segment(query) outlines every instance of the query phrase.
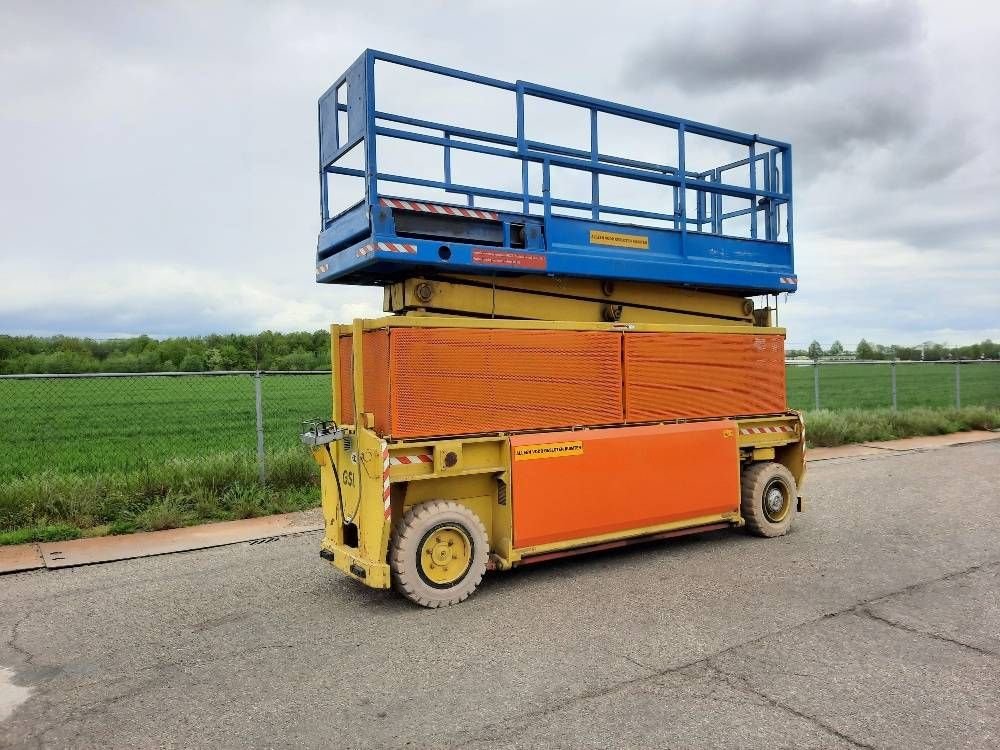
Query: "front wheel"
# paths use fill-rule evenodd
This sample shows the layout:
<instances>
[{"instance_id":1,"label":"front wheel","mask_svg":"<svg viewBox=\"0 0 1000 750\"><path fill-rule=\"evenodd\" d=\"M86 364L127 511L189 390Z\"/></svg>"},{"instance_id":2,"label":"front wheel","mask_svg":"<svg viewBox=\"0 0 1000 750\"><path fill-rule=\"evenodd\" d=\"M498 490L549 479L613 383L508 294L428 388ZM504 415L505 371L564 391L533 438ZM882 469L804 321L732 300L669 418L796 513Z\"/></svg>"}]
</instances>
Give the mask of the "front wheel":
<instances>
[{"instance_id":1,"label":"front wheel","mask_svg":"<svg viewBox=\"0 0 1000 750\"><path fill-rule=\"evenodd\" d=\"M743 471L741 483L741 513L746 523L747 530L754 535L765 537L774 537L784 535L788 529L796 512L797 494L796 482L790 471L781 464L773 462L754 463Z\"/></svg>"},{"instance_id":2,"label":"front wheel","mask_svg":"<svg viewBox=\"0 0 1000 750\"><path fill-rule=\"evenodd\" d=\"M396 588L405 596L421 606L435 608L459 603L472 594L480 583L486 570L489 550L486 529L477 515L466 506L450 501L430 501L416 506L407 512L394 529L390 553L390 565Z\"/></svg>"}]
</instances>

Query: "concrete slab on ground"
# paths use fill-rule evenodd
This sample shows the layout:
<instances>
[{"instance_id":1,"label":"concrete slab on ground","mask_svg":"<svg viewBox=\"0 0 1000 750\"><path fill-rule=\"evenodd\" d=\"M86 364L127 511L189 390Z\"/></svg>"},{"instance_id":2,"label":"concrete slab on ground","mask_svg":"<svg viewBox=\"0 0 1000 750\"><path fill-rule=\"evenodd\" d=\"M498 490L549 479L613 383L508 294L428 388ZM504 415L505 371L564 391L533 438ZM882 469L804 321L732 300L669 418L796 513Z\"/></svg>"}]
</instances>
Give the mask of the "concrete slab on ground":
<instances>
[{"instance_id":1,"label":"concrete slab on ground","mask_svg":"<svg viewBox=\"0 0 1000 750\"><path fill-rule=\"evenodd\" d=\"M972 443L1000 440L1000 431L977 430L941 435L913 437L889 441L877 441L839 446L810 448L807 452L807 461L819 461L840 458L850 458L879 455L889 452L903 452L934 449Z\"/></svg>"},{"instance_id":2,"label":"concrete slab on ground","mask_svg":"<svg viewBox=\"0 0 1000 750\"><path fill-rule=\"evenodd\" d=\"M37 544L23 544L21 545L0 546L0 574L32 570L44 567L44 561Z\"/></svg>"},{"instance_id":3,"label":"concrete slab on ground","mask_svg":"<svg viewBox=\"0 0 1000 750\"><path fill-rule=\"evenodd\" d=\"M885 455L886 451L872 445L854 444L840 446L812 448L808 449L806 453L807 463L843 458L855 458L868 456Z\"/></svg>"},{"instance_id":4,"label":"concrete slab on ground","mask_svg":"<svg viewBox=\"0 0 1000 750\"><path fill-rule=\"evenodd\" d=\"M316 531L323 528L322 522L316 523L316 512L300 512L152 532L140 532L126 535L98 537L61 542L42 543L38 545L47 568L61 568L142 557L146 557L220 546L248 541Z\"/></svg>"},{"instance_id":5,"label":"concrete slab on ground","mask_svg":"<svg viewBox=\"0 0 1000 750\"><path fill-rule=\"evenodd\" d=\"M863 445L885 449L902 451L909 450L923 450L995 440L1000 440L1000 431L979 430L939 435L921 436L882 442L868 442Z\"/></svg>"}]
</instances>

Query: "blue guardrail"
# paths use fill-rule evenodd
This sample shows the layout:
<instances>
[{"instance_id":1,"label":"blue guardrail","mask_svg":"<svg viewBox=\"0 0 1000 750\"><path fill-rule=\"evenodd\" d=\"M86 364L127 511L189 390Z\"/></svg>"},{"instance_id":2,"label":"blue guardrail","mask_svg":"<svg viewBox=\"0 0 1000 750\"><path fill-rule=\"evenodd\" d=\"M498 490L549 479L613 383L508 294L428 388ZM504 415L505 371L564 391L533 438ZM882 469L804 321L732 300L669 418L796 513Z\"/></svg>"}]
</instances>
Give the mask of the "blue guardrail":
<instances>
[{"instance_id":1,"label":"blue guardrail","mask_svg":"<svg viewBox=\"0 0 1000 750\"><path fill-rule=\"evenodd\" d=\"M376 285L416 275L455 274L535 274L629 280L725 289L747 294L793 292L797 285L793 263L791 146L781 142L521 81L511 83L369 49L319 99L319 161L322 226L317 245L316 274L317 282ZM376 104L376 70L397 66L504 92L513 100L516 133L492 132L380 110ZM664 138L675 139L676 159L671 165L602 152L598 124L608 116L658 126ZM524 110L533 99L590 113L590 149L534 140ZM498 184L471 185L453 180L452 158L460 151L521 163L520 191ZM440 179L379 170L379 150L387 139L440 150ZM602 179L624 184L643 183L662 189L662 210L642 210L601 200ZM685 165L691 141L724 146L727 154L736 149L743 157L696 171ZM361 200L332 216L330 178L336 176L357 178L364 186ZM590 200L569 200L552 190L553 174L567 169L589 176ZM361 155L364 167L345 165Z\"/></svg>"}]
</instances>

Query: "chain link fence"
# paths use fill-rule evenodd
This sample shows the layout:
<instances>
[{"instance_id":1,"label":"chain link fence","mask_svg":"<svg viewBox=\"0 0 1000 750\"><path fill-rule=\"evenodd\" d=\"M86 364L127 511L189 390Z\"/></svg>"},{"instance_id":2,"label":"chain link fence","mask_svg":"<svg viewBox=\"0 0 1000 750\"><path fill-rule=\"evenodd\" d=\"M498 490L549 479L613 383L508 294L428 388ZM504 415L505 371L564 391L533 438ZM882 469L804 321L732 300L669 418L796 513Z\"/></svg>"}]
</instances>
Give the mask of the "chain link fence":
<instances>
[{"instance_id":1,"label":"chain link fence","mask_svg":"<svg viewBox=\"0 0 1000 750\"><path fill-rule=\"evenodd\" d=\"M256 458L260 479L266 478L269 454L299 447L298 436L302 420L331 415L330 372L239 372L88 375L28 375L0 376L0 433L4 450L0 451L0 479L54 471L91 474L138 469L150 463L167 459L198 458L213 454L234 453Z\"/></svg>"},{"instance_id":2,"label":"chain link fence","mask_svg":"<svg viewBox=\"0 0 1000 750\"><path fill-rule=\"evenodd\" d=\"M880 408L902 409L920 407L1000 406L1000 361L993 360L929 361L854 361L834 362L792 361L788 363L786 380L789 407L802 410L859 408L863 409Z\"/></svg>"},{"instance_id":3,"label":"chain link fence","mask_svg":"<svg viewBox=\"0 0 1000 750\"><path fill-rule=\"evenodd\" d=\"M256 460L259 479L267 478L269 457L298 447L298 436L302 420L331 415L331 385L329 372L239 372L96 375L0 375L0 479L56 472L94 474L135 469L166 459L198 458L214 454L237 453ZM946 407L973 405L1000 406L1000 361L938 362L788 362L787 373L789 407L799 409Z\"/></svg>"}]
</instances>

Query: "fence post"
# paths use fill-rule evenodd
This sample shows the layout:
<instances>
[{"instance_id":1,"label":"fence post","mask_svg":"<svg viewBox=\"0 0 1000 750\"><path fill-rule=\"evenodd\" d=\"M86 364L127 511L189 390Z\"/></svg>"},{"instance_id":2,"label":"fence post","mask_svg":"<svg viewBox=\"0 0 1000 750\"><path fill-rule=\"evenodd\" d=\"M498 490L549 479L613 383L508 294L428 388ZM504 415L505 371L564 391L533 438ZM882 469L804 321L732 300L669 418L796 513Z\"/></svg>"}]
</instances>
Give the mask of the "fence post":
<instances>
[{"instance_id":1,"label":"fence post","mask_svg":"<svg viewBox=\"0 0 1000 750\"><path fill-rule=\"evenodd\" d=\"M960 371L960 362L956 360L955 367L955 390L956 408L961 408L961 394Z\"/></svg>"},{"instance_id":2,"label":"fence post","mask_svg":"<svg viewBox=\"0 0 1000 750\"><path fill-rule=\"evenodd\" d=\"M893 412L897 410L897 392L896 369L896 360L894 359L891 363L891 385L892 407Z\"/></svg>"},{"instance_id":3,"label":"fence post","mask_svg":"<svg viewBox=\"0 0 1000 750\"><path fill-rule=\"evenodd\" d=\"M819 362L817 359L814 363L814 408L818 411L820 408L820 395L819 372Z\"/></svg>"},{"instance_id":4,"label":"fence post","mask_svg":"<svg viewBox=\"0 0 1000 750\"><path fill-rule=\"evenodd\" d=\"M264 434L262 400L262 384L261 373L258 369L254 374L255 406L256 434L256 446L259 482L263 485L266 481L266 469L264 447Z\"/></svg>"}]
</instances>

